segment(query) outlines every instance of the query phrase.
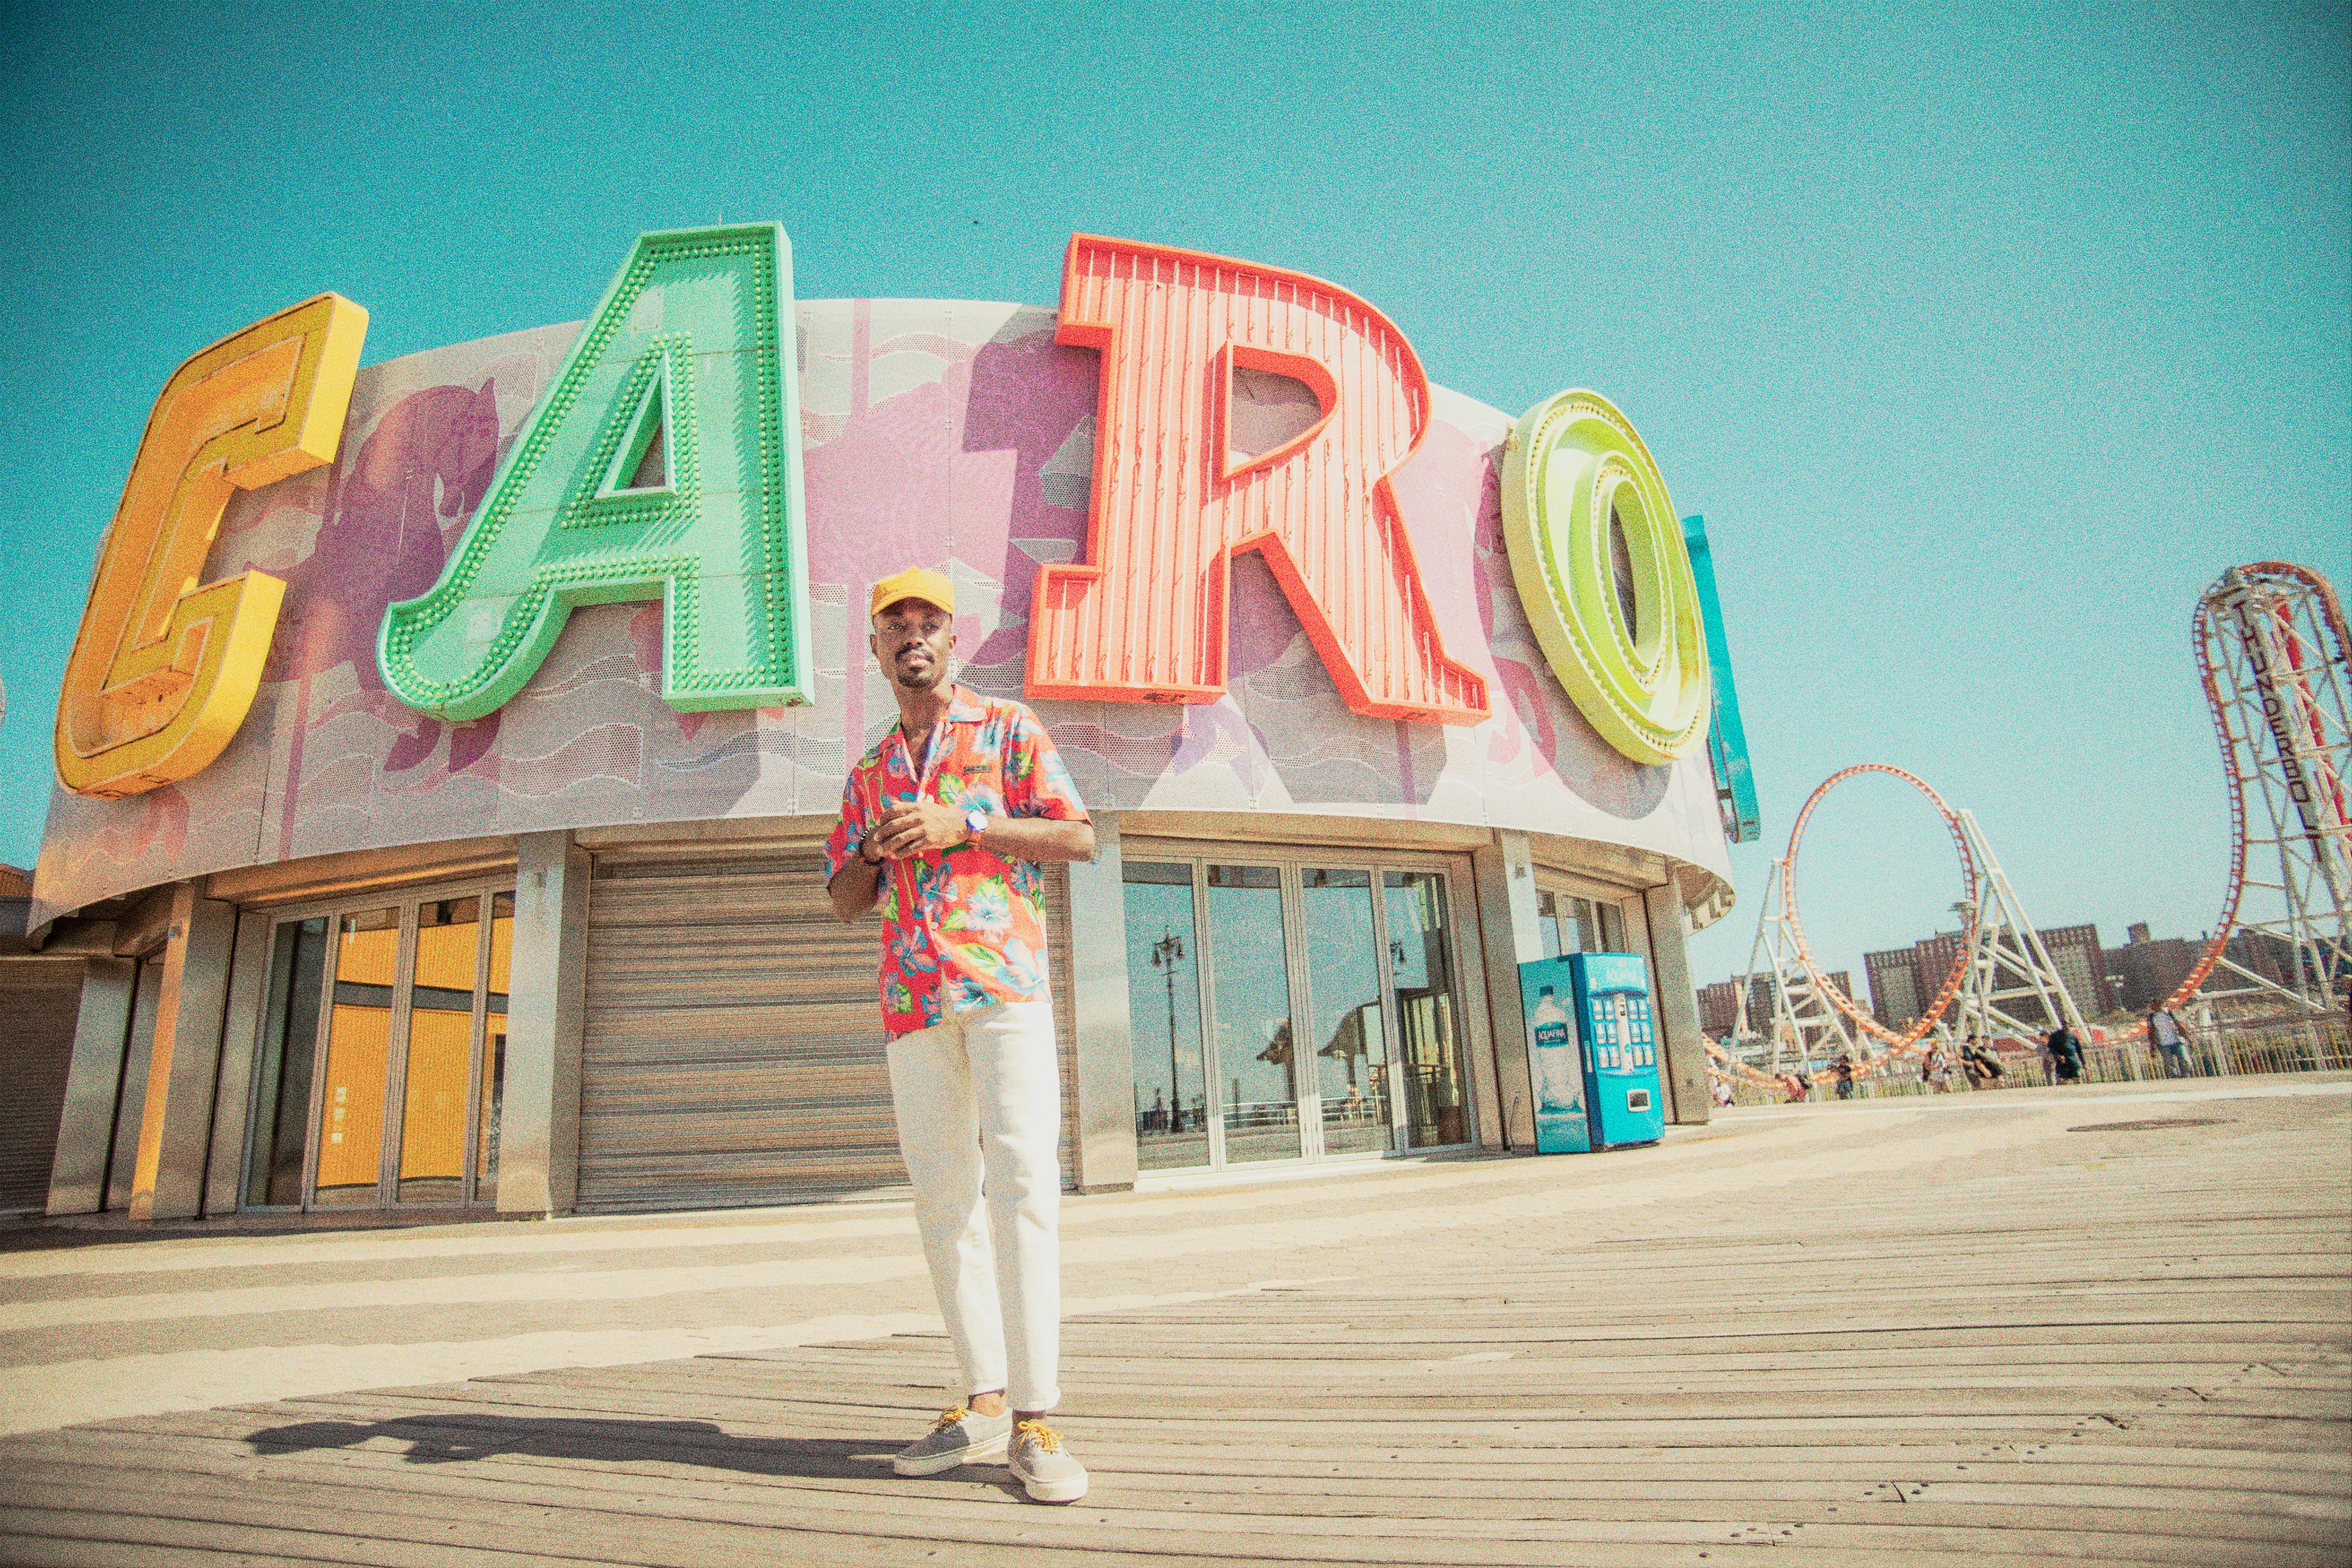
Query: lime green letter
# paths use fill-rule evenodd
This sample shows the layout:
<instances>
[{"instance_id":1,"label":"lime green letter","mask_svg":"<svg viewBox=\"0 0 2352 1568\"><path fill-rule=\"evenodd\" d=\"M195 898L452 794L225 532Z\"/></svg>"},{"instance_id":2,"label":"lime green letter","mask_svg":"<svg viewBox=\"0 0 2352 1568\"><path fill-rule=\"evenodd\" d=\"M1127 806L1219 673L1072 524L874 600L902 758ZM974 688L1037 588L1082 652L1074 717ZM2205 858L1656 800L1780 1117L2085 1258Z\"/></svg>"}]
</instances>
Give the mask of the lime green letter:
<instances>
[{"instance_id":1,"label":"lime green letter","mask_svg":"<svg viewBox=\"0 0 2352 1568\"><path fill-rule=\"evenodd\" d=\"M806 584L796 366L784 353L793 326L789 240L772 223L642 235L516 441L437 583L422 597L389 606L378 634L378 663L388 688L410 707L457 721L482 716L510 700L538 668L575 606L661 596L665 605L663 699L677 710L743 709L809 700Z\"/></svg>"}]
</instances>

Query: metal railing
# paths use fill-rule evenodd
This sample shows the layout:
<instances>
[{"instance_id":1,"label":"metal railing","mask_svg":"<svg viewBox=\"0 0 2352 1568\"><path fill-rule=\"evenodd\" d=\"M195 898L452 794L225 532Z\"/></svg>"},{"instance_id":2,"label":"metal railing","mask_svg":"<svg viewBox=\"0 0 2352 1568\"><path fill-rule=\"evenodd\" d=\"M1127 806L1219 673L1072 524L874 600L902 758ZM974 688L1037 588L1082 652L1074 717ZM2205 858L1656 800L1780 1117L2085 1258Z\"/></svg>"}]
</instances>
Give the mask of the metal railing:
<instances>
[{"instance_id":1,"label":"metal railing","mask_svg":"<svg viewBox=\"0 0 2352 1568\"><path fill-rule=\"evenodd\" d=\"M2221 1026L2189 1036L2186 1073L2142 1039L2097 1043L2085 1047L2082 1082L2158 1081L2173 1077L2230 1077L2352 1069L2352 1026L2340 1017L2305 1021L2285 1021L2252 1026ZM1989 1084L1970 1085L1955 1069L1948 1092L1959 1093L2046 1086L2055 1082L2046 1058L2002 1053L2003 1077ZM1937 1092L1912 1064L1907 1069L1855 1079L1851 1098L1855 1100L1899 1098ZM1732 1104L1755 1106L1789 1102L1785 1090L1740 1081L1734 1085ZM1814 1073L1809 1100L1835 1100L1834 1076L1825 1069Z\"/></svg>"}]
</instances>

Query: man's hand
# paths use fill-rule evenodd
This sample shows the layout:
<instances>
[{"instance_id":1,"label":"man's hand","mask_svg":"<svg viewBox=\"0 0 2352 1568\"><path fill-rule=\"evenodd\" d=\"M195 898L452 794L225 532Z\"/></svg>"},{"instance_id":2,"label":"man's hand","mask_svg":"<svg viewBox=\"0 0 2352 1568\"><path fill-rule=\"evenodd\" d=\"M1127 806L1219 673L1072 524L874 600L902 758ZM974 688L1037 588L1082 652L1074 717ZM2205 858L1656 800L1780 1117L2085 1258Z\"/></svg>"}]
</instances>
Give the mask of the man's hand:
<instances>
[{"instance_id":1,"label":"man's hand","mask_svg":"<svg viewBox=\"0 0 2352 1568\"><path fill-rule=\"evenodd\" d=\"M873 847L873 855L884 858L902 858L929 850L950 848L966 840L967 829L963 810L927 800L890 807L878 817L866 837Z\"/></svg>"}]
</instances>

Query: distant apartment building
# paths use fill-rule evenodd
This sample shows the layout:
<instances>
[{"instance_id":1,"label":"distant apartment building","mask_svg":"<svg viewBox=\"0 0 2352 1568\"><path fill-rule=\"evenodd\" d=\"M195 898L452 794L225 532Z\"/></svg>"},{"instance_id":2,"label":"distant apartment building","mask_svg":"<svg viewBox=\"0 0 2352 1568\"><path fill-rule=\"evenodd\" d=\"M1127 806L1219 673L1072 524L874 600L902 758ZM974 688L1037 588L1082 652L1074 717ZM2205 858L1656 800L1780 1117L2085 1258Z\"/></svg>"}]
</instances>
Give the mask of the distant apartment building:
<instances>
[{"instance_id":1,"label":"distant apartment building","mask_svg":"<svg viewBox=\"0 0 2352 1568\"><path fill-rule=\"evenodd\" d=\"M1873 1014L1886 1028L1906 1028L1936 997L1959 957L1965 932L1944 931L1906 948L1864 953L1865 970L1871 983ZM2108 968L2094 924L2040 929L2038 935L2078 1010L2089 1018L2111 1011L2115 1005L2107 981ZM2003 1009L2023 1023L2046 1025L2051 1022L2038 998L2028 994L2002 1003Z\"/></svg>"},{"instance_id":2,"label":"distant apartment building","mask_svg":"<svg viewBox=\"0 0 2352 1568\"><path fill-rule=\"evenodd\" d=\"M2122 947L2103 951L2104 969L2111 980L2114 1005L2128 1012L2144 1012L2172 994L2192 971L2200 946L2180 938L2153 939L2147 922L2135 922L2126 927L2127 942Z\"/></svg>"},{"instance_id":3,"label":"distant apartment building","mask_svg":"<svg viewBox=\"0 0 2352 1568\"><path fill-rule=\"evenodd\" d=\"M2043 945L2080 1013L2087 1018L2100 1016L2114 1011L2118 1005L2108 984L2105 956L2094 923L2041 929ZM2032 1020L2036 1015L2021 1011L2019 1016ZM2038 1010L2039 1004L2029 1000L2024 1005Z\"/></svg>"},{"instance_id":4,"label":"distant apartment building","mask_svg":"<svg viewBox=\"0 0 2352 1568\"><path fill-rule=\"evenodd\" d=\"M1882 1026L1893 1029L1904 1029L1918 1016L1926 999L1920 990L1914 950L1905 949L1864 953L1864 965L1870 989L1872 1014Z\"/></svg>"}]
</instances>

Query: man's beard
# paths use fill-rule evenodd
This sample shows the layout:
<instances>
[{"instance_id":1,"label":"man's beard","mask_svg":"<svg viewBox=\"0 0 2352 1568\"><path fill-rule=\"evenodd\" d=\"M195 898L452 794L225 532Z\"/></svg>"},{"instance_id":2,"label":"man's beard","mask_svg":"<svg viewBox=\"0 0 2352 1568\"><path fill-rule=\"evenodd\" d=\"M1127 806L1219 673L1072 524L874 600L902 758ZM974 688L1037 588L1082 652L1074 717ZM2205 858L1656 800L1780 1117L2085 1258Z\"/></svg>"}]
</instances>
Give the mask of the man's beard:
<instances>
[{"instance_id":1,"label":"man's beard","mask_svg":"<svg viewBox=\"0 0 2352 1568\"><path fill-rule=\"evenodd\" d=\"M911 669L902 667L894 671L897 683L903 689L918 691L930 690L945 681L948 674L948 667L943 661L928 665L919 669Z\"/></svg>"}]
</instances>

